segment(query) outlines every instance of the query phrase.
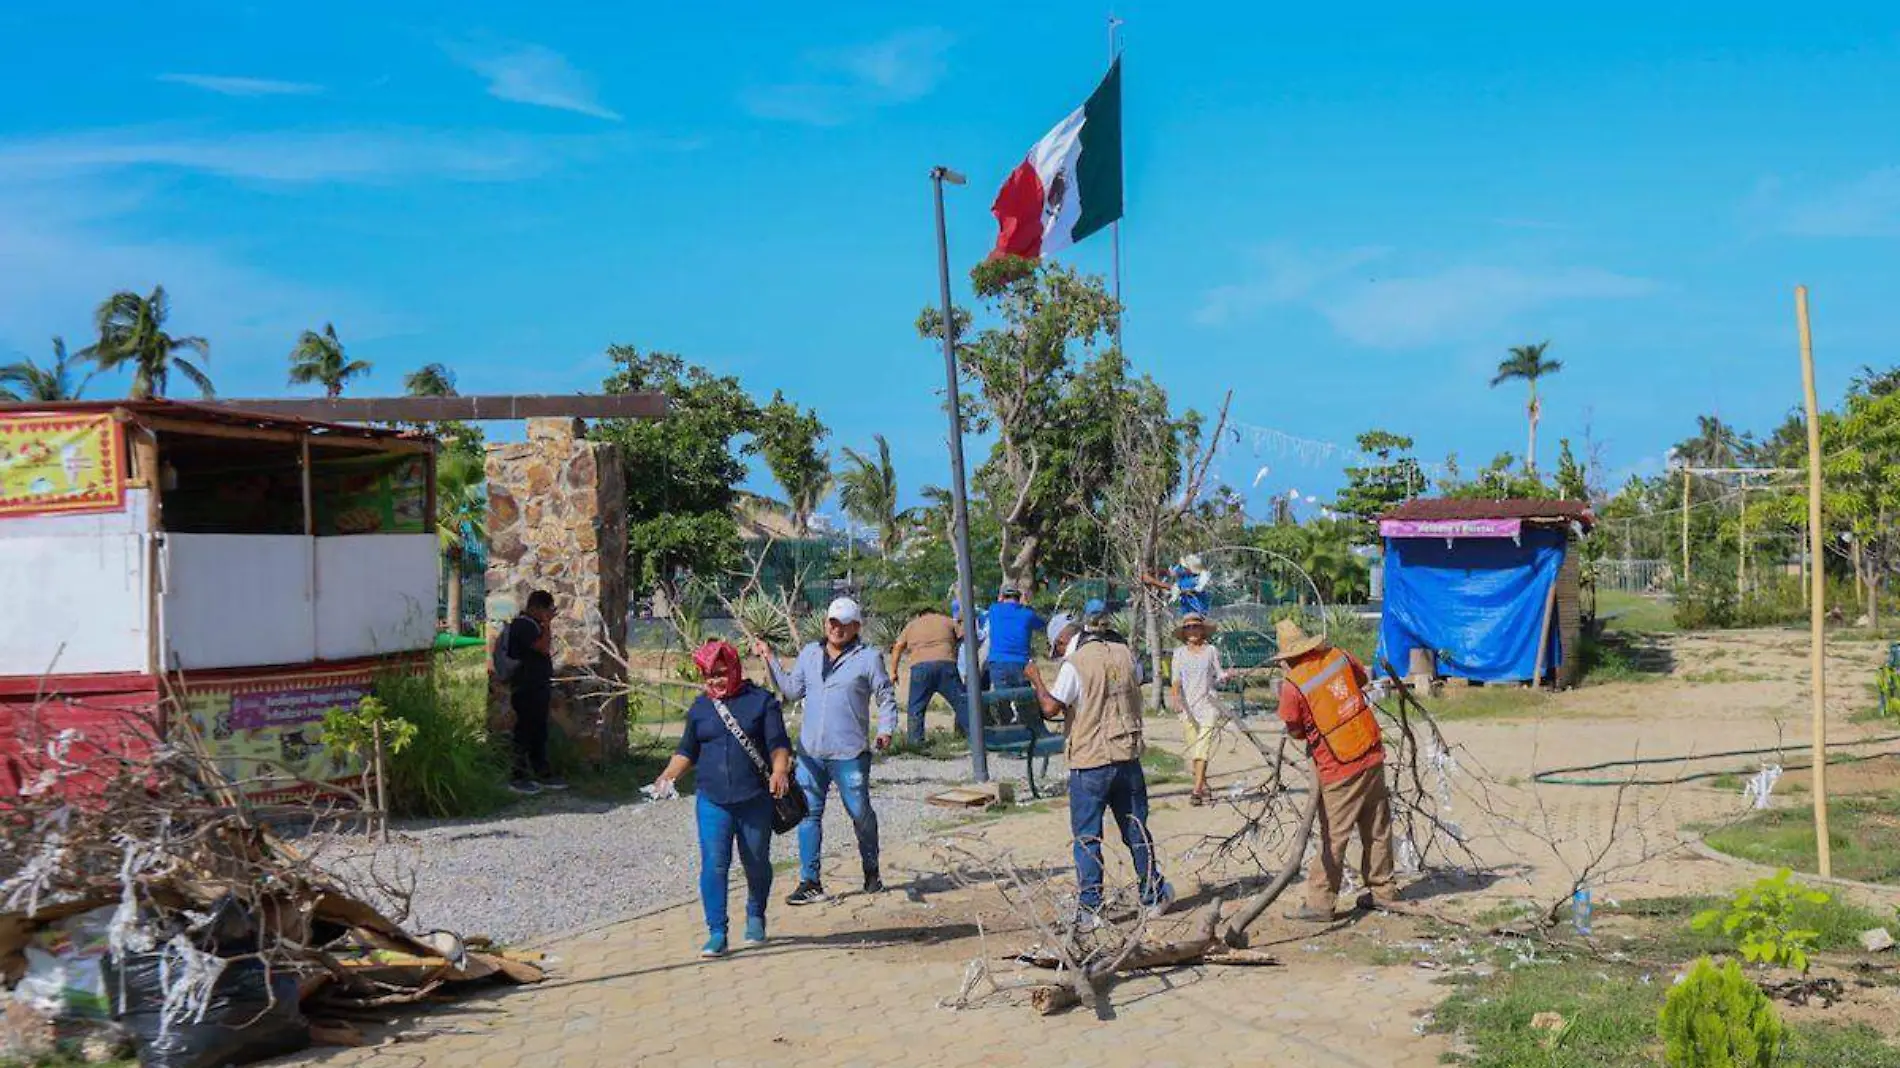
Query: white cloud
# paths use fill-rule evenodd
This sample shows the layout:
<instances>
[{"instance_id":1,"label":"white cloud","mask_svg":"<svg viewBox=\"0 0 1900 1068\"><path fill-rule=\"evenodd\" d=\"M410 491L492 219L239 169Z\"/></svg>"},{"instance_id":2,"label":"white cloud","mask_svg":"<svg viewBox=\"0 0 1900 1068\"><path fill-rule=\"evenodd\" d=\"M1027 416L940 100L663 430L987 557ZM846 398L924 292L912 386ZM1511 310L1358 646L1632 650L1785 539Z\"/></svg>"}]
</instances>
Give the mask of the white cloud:
<instances>
[{"instance_id":1,"label":"white cloud","mask_svg":"<svg viewBox=\"0 0 1900 1068\"><path fill-rule=\"evenodd\" d=\"M312 95L324 92L324 87L318 84L258 78L177 73L158 75L158 81L188 86L222 95L238 97L251 97L289 95Z\"/></svg>"},{"instance_id":2,"label":"white cloud","mask_svg":"<svg viewBox=\"0 0 1900 1068\"><path fill-rule=\"evenodd\" d=\"M1655 291L1653 282L1592 267L1566 267L1546 269L1461 265L1434 274L1379 280L1325 301L1321 309L1337 331L1353 341L1373 347L1392 348L1456 341L1518 321L1526 314L1562 302L1640 297Z\"/></svg>"},{"instance_id":3,"label":"white cloud","mask_svg":"<svg viewBox=\"0 0 1900 1068\"><path fill-rule=\"evenodd\" d=\"M548 140L493 133L450 133L418 129L278 131L202 136L161 129L103 129L39 138L0 140L0 174L11 180L48 180L132 168L161 168L196 171L230 178L289 183L336 182L378 182L427 176L476 181L508 180L545 171L559 154Z\"/></svg>"},{"instance_id":4,"label":"white cloud","mask_svg":"<svg viewBox=\"0 0 1900 1068\"><path fill-rule=\"evenodd\" d=\"M1768 212L1779 232L1800 236L1821 237L1900 237L1900 167L1885 167L1833 187L1790 198L1780 180L1766 179L1750 199L1751 208Z\"/></svg>"},{"instance_id":5,"label":"white cloud","mask_svg":"<svg viewBox=\"0 0 1900 1068\"><path fill-rule=\"evenodd\" d=\"M1255 265L1254 276L1243 281L1218 286L1207 292L1193 315L1194 320L1204 325L1220 325L1243 318L1267 306L1308 300L1323 286L1331 285L1356 268L1384 257L1392 250L1378 247L1366 247L1333 254L1315 255L1281 244L1275 244L1255 251L1252 255Z\"/></svg>"},{"instance_id":6,"label":"white cloud","mask_svg":"<svg viewBox=\"0 0 1900 1068\"><path fill-rule=\"evenodd\" d=\"M601 103L591 78L577 69L560 53L539 44L512 44L498 47L461 43L444 46L453 59L488 80L488 94L504 100L577 113L611 121L620 121L623 116Z\"/></svg>"},{"instance_id":7,"label":"white cloud","mask_svg":"<svg viewBox=\"0 0 1900 1068\"><path fill-rule=\"evenodd\" d=\"M948 32L937 28L918 28L900 31L860 46L807 52L802 61L803 76L793 81L751 87L741 94L741 104L757 117L822 126L840 125L878 109L919 99L933 90L947 71L947 53L954 40Z\"/></svg>"},{"instance_id":8,"label":"white cloud","mask_svg":"<svg viewBox=\"0 0 1900 1068\"><path fill-rule=\"evenodd\" d=\"M1654 282L1593 267L1532 268L1489 265L1462 265L1411 275L1365 269L1391 260L1390 249L1364 248L1319 256L1276 244L1257 252L1254 276L1208 290L1193 318L1204 325L1224 325L1274 305L1294 304L1308 306L1324 317L1337 333L1359 344L1382 349L1452 343L1481 336L1522 320L1530 313L1569 301L1635 298L1655 292Z\"/></svg>"}]
</instances>

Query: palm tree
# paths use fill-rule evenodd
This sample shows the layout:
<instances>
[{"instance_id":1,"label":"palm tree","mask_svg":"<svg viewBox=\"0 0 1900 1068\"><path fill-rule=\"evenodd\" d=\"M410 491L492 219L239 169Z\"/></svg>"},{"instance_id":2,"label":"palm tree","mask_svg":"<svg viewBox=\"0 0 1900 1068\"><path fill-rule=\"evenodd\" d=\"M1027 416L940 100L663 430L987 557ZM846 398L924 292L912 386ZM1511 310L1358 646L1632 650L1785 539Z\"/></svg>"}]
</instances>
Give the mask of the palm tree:
<instances>
[{"instance_id":1,"label":"palm tree","mask_svg":"<svg viewBox=\"0 0 1900 1068\"><path fill-rule=\"evenodd\" d=\"M75 385L72 380L71 362L63 338L56 336L52 339L54 358L49 366L42 367L29 359L0 367L0 401L58 402L78 399L91 375Z\"/></svg>"},{"instance_id":2,"label":"palm tree","mask_svg":"<svg viewBox=\"0 0 1900 1068\"><path fill-rule=\"evenodd\" d=\"M455 374L440 362L427 364L405 376L404 381L405 392L411 397L457 396Z\"/></svg>"},{"instance_id":3,"label":"palm tree","mask_svg":"<svg viewBox=\"0 0 1900 1068\"><path fill-rule=\"evenodd\" d=\"M322 333L305 329L290 356L289 382L293 385L322 384L329 399L340 396L348 380L370 372L371 364L366 361L348 359L332 324L326 323Z\"/></svg>"},{"instance_id":4,"label":"palm tree","mask_svg":"<svg viewBox=\"0 0 1900 1068\"><path fill-rule=\"evenodd\" d=\"M463 572L470 546L486 541L485 525L488 503L483 465L477 458L446 451L439 457L436 475L436 528L448 576L446 614L450 634L459 634L461 625Z\"/></svg>"},{"instance_id":5,"label":"palm tree","mask_svg":"<svg viewBox=\"0 0 1900 1068\"><path fill-rule=\"evenodd\" d=\"M101 304L94 315L99 340L77 354L94 362L100 370L110 371L129 364L135 372L129 396L134 400L166 396L170 372L176 370L193 383L207 400L215 395L213 384L203 369L179 354L188 350L209 361L209 342L199 336L173 337L162 329L169 315L169 301L163 286L156 286L148 297L129 291L120 291Z\"/></svg>"},{"instance_id":6,"label":"palm tree","mask_svg":"<svg viewBox=\"0 0 1900 1068\"><path fill-rule=\"evenodd\" d=\"M845 447L842 452L850 467L838 475L840 505L850 517L878 530L882 549L886 556L894 551L899 537L897 508L898 488L887 439L881 434L873 436L879 451L875 462L850 447Z\"/></svg>"},{"instance_id":7,"label":"palm tree","mask_svg":"<svg viewBox=\"0 0 1900 1068\"><path fill-rule=\"evenodd\" d=\"M1740 455L1752 444L1718 416L1697 416L1697 435L1677 446L1677 454L1686 466L1717 468L1736 466ZM1805 430L1803 430L1803 445L1805 448Z\"/></svg>"},{"instance_id":8,"label":"palm tree","mask_svg":"<svg viewBox=\"0 0 1900 1068\"><path fill-rule=\"evenodd\" d=\"M1529 430L1528 451L1526 457L1526 471L1533 476L1536 472L1537 430L1541 409L1537 394L1537 381L1543 376L1561 371L1562 361L1544 359L1549 341L1510 348L1510 356L1499 364L1498 372L1491 382L1493 388L1511 380L1524 379L1530 388L1527 406Z\"/></svg>"}]
</instances>

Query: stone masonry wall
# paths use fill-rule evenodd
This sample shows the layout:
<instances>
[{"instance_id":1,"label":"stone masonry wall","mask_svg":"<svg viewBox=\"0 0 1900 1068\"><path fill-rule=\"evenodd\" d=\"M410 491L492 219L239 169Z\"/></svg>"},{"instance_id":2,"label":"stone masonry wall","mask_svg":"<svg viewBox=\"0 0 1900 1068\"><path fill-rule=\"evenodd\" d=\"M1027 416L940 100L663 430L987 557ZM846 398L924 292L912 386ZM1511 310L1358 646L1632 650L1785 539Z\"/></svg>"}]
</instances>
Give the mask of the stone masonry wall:
<instances>
[{"instance_id":1,"label":"stone masonry wall","mask_svg":"<svg viewBox=\"0 0 1900 1068\"><path fill-rule=\"evenodd\" d=\"M618 757L628 751L625 700L600 696L599 687L578 681L586 674L620 678L621 668L598 647L600 639L624 649L628 601L624 476L617 447L583 439L579 419L528 419L528 441L488 446L485 471L489 488L487 593L486 614L490 642L519 613L533 589L544 588L553 594L558 609L552 643L556 680L552 721L591 763ZM505 687L492 686L491 725L500 728L511 720Z\"/></svg>"}]
</instances>

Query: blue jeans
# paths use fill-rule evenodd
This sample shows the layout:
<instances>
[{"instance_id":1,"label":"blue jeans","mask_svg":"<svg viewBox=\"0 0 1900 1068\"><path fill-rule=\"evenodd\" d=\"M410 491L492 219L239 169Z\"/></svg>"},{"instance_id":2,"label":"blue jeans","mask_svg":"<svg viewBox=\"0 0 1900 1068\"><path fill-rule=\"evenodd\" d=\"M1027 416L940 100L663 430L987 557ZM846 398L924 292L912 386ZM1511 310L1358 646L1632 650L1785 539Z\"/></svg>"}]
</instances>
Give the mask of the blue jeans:
<instances>
[{"instance_id":1,"label":"blue jeans","mask_svg":"<svg viewBox=\"0 0 1900 1068\"><path fill-rule=\"evenodd\" d=\"M931 697L940 693L952 707L956 734L966 734L967 704L966 692L953 662L939 661L912 665L907 710L907 735L912 745L922 745L925 739L925 716Z\"/></svg>"},{"instance_id":2,"label":"blue jeans","mask_svg":"<svg viewBox=\"0 0 1900 1068\"><path fill-rule=\"evenodd\" d=\"M747 882L747 917L764 920L773 874L770 856L773 809L771 796L764 794L736 805L722 805L699 794L696 811L701 860L699 890L709 933L726 934L728 927L728 887L735 839Z\"/></svg>"},{"instance_id":3,"label":"blue jeans","mask_svg":"<svg viewBox=\"0 0 1900 1068\"><path fill-rule=\"evenodd\" d=\"M989 665L989 688L993 690L1024 688L1029 686L1025 671L1027 666L1021 663L993 662ZM1009 725L1029 722L1029 716L1039 715L1039 709L1030 708L1036 703L1032 700L1026 702L1019 700L995 706L989 712L986 722L993 721L1000 725Z\"/></svg>"},{"instance_id":4,"label":"blue jeans","mask_svg":"<svg viewBox=\"0 0 1900 1068\"><path fill-rule=\"evenodd\" d=\"M852 821L863 866L867 873L879 867L879 843L877 818L870 801L871 752L867 751L854 758L834 759L819 758L800 752L796 758L796 779L806 798L809 812L798 828L801 881L815 883L821 882L820 865L822 854L822 821L830 786L835 781L842 801Z\"/></svg>"},{"instance_id":5,"label":"blue jeans","mask_svg":"<svg viewBox=\"0 0 1900 1068\"><path fill-rule=\"evenodd\" d=\"M1145 905L1156 902L1165 884L1153 855L1153 840L1148 828L1149 809L1144 772L1138 760L1070 771L1068 792L1073 848L1081 906L1091 910L1099 909L1103 901L1103 836L1105 811L1112 811L1122 838L1130 852L1138 878L1141 901Z\"/></svg>"}]
</instances>

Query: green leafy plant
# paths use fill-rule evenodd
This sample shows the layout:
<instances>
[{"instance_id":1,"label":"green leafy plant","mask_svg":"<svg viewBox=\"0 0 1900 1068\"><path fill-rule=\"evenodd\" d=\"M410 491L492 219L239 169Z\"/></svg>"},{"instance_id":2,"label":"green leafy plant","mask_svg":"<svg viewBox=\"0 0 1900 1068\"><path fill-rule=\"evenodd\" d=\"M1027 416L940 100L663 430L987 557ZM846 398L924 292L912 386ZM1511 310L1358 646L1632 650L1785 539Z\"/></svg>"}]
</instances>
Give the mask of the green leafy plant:
<instances>
[{"instance_id":1,"label":"green leafy plant","mask_svg":"<svg viewBox=\"0 0 1900 1068\"><path fill-rule=\"evenodd\" d=\"M414 726L412 741L388 759L390 806L394 814L436 817L466 817L484 815L501 807L509 797L505 786L508 770L507 754L490 738L487 728L487 681L485 670L455 671L439 669L423 676L392 672L377 678L374 695L387 706L390 716Z\"/></svg>"},{"instance_id":2,"label":"green leafy plant","mask_svg":"<svg viewBox=\"0 0 1900 1068\"><path fill-rule=\"evenodd\" d=\"M1669 992L1660 1015L1660 1030L1665 1048L1665 1063L1673 1068L1773 1068L1781 1058L1785 1030L1771 1002L1732 960L1718 967L1707 956L1697 960L1686 977Z\"/></svg>"},{"instance_id":3,"label":"green leafy plant","mask_svg":"<svg viewBox=\"0 0 1900 1068\"><path fill-rule=\"evenodd\" d=\"M404 751L417 736L416 724L390 716L387 705L373 695L362 698L355 708L332 708L324 714L321 726L321 737L324 745L353 756L364 756L372 750L379 731L385 754L393 755Z\"/></svg>"},{"instance_id":4,"label":"green leafy plant","mask_svg":"<svg viewBox=\"0 0 1900 1068\"><path fill-rule=\"evenodd\" d=\"M1752 886L1739 889L1726 907L1706 910L1692 920L1692 929L1703 932L1717 927L1733 941L1739 953L1751 963L1779 965L1794 968L1805 975L1810 965L1809 956L1821 934L1818 930L1795 928L1795 912L1798 904L1823 905L1831 900L1829 894L1793 882L1791 870L1784 867L1771 877L1760 878Z\"/></svg>"}]
</instances>

